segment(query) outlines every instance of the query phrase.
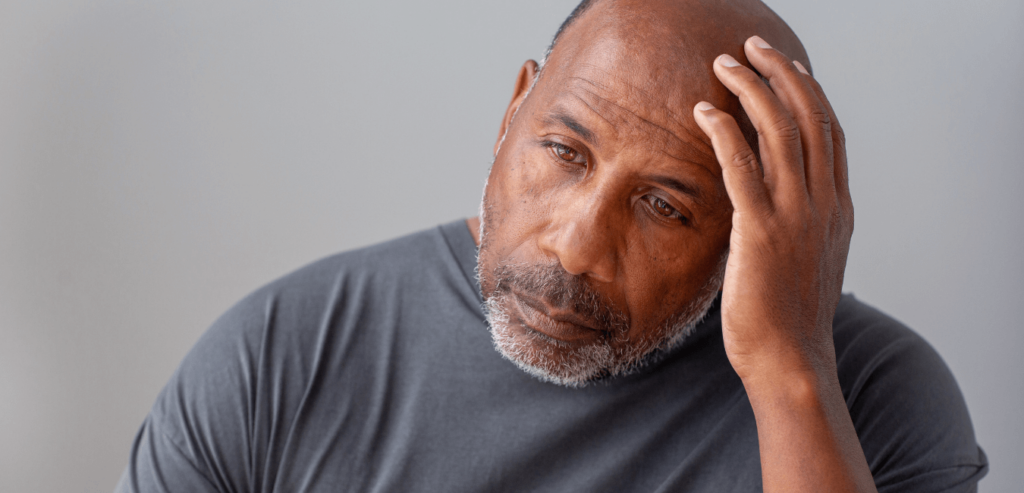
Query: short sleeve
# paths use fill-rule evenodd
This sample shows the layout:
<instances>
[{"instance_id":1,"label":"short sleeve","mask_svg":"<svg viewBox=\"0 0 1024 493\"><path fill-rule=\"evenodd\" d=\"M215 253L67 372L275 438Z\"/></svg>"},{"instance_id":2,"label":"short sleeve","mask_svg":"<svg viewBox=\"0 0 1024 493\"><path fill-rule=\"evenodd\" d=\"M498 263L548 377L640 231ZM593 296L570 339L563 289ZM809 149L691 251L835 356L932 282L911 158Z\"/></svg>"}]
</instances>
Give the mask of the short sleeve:
<instances>
[{"instance_id":1,"label":"short sleeve","mask_svg":"<svg viewBox=\"0 0 1024 493\"><path fill-rule=\"evenodd\" d=\"M251 478L253 402L265 309L272 309L272 301L258 292L235 306L216 321L195 344L161 392L135 438L127 466L116 489L117 493L172 492L202 493L248 491Z\"/></svg>"},{"instance_id":2,"label":"short sleeve","mask_svg":"<svg viewBox=\"0 0 1024 493\"><path fill-rule=\"evenodd\" d=\"M848 407L879 492L977 492L977 482L988 472L987 458L977 443L965 401L952 374L936 351L921 337L895 320L845 295L837 310L834 327L840 380Z\"/></svg>"},{"instance_id":3,"label":"short sleeve","mask_svg":"<svg viewBox=\"0 0 1024 493\"><path fill-rule=\"evenodd\" d=\"M221 491L207 478L207 472L195 464L194 458L185 452L170 438L156 430L148 417L135 437L131 451L131 458L128 466L123 473L115 489L115 493L168 492L180 492L212 493Z\"/></svg>"}]
</instances>

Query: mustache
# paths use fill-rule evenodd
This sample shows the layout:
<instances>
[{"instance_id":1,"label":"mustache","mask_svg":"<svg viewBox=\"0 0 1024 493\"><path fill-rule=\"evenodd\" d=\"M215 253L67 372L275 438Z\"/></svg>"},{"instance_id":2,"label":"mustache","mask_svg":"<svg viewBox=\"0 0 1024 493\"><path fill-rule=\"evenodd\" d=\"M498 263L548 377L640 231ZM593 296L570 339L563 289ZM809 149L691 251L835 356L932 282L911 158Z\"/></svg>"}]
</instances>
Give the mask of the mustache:
<instances>
[{"instance_id":1,"label":"mustache","mask_svg":"<svg viewBox=\"0 0 1024 493\"><path fill-rule=\"evenodd\" d=\"M495 294L518 294L543 301L556 310L571 311L579 317L593 324L594 328L602 332L613 334L623 333L629 326L628 316L615 308L609 299L590 285L583 276L569 274L558 263L546 265L501 264L494 270Z\"/></svg>"}]
</instances>

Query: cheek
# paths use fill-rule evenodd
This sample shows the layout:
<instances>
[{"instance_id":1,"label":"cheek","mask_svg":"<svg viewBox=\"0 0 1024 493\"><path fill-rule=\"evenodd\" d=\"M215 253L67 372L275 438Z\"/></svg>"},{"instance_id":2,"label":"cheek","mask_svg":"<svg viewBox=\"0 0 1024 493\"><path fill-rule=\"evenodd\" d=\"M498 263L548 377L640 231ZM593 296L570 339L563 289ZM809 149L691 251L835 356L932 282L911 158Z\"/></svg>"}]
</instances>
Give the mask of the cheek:
<instances>
[{"instance_id":1,"label":"cheek","mask_svg":"<svg viewBox=\"0 0 1024 493\"><path fill-rule=\"evenodd\" d=\"M546 211L551 211L550 205L544 202L551 196L542 187L545 179L539 166L533 163L522 153L514 152L515 141L506 141L506 146L492 167L484 197L484 239L480 249L478 263L482 291L485 298L493 293L492 273L497 266L504 263L536 263L537 249L532 247L537 242L531 241L547 221Z\"/></svg>"},{"instance_id":2,"label":"cheek","mask_svg":"<svg viewBox=\"0 0 1024 493\"><path fill-rule=\"evenodd\" d=\"M486 211L489 240L494 242L492 246L503 256L525 243L528 238L539 231L547 221L553 205L552 201L555 195L550 185L555 182L556 177L551 176L547 166L537 162L541 157L520 153L510 152L506 159L496 161L488 181Z\"/></svg>"},{"instance_id":3,"label":"cheek","mask_svg":"<svg viewBox=\"0 0 1024 493\"><path fill-rule=\"evenodd\" d=\"M711 277L717 274L718 264L728 240L728 234L723 241L717 234L704 236L692 231L688 241L677 241L671 252L662 245L653 245L640 241L632 250L626 262L627 295L631 316L638 327L649 327L676 313L699 295Z\"/></svg>"},{"instance_id":4,"label":"cheek","mask_svg":"<svg viewBox=\"0 0 1024 493\"><path fill-rule=\"evenodd\" d=\"M541 209L543 204L539 203L551 195L548 190L557 178L552 172L552 166L548 166L541 160L545 157L537 152L520 151L509 157L508 161L503 163L497 170L500 174L501 189L509 204L526 211L533 209Z\"/></svg>"}]
</instances>

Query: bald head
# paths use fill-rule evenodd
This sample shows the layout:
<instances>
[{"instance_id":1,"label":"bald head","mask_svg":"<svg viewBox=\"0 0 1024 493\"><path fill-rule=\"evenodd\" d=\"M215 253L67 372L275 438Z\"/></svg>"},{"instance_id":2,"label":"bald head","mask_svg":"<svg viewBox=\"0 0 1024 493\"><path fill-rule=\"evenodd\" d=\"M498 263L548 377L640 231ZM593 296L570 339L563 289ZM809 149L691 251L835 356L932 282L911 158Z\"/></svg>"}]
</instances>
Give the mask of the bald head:
<instances>
[{"instance_id":1,"label":"bald head","mask_svg":"<svg viewBox=\"0 0 1024 493\"><path fill-rule=\"evenodd\" d=\"M583 0L559 28L546 55L538 80L549 76L562 83L582 74L589 80L604 79L594 76L596 71L625 82L633 91L646 94L648 102L656 99L664 116L672 120L690 120L690 110L698 101L705 100L734 115L756 154L758 147L756 132L739 103L717 79L713 72L712 61L719 55L727 53L746 65L743 43L750 36L759 35L774 47L810 69L811 65L801 42L787 24L760 0Z\"/></svg>"},{"instance_id":2,"label":"bald head","mask_svg":"<svg viewBox=\"0 0 1024 493\"><path fill-rule=\"evenodd\" d=\"M753 27L763 38L775 40L779 44L773 44L789 54L791 58L799 60L806 66L811 67L800 41L784 21L759 0L740 0L738 1L716 1L706 2L678 1L660 2L656 1L644 2L633 2L633 8L642 10L665 6L678 12L689 12L691 19L695 15L704 17L696 19L705 24L710 23L719 29L724 22L736 35L746 27ZM565 32L592 7L599 3L611 3L615 0L583 0L574 9L558 29L547 51L545 59L547 59ZM619 7L628 7L629 2L617 2ZM719 37L727 31L719 30ZM739 36L744 39L749 36Z\"/></svg>"}]
</instances>

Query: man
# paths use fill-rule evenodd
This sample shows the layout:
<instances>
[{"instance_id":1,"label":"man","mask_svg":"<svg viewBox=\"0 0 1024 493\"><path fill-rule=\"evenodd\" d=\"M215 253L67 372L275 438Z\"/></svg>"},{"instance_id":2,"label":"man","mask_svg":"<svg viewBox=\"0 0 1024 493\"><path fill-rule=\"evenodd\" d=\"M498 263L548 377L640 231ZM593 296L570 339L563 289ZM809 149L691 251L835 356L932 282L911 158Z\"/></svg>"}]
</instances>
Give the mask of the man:
<instances>
[{"instance_id":1,"label":"man","mask_svg":"<svg viewBox=\"0 0 1024 493\"><path fill-rule=\"evenodd\" d=\"M798 39L774 13L757 1L597 0L580 4L560 30L542 67L530 60L522 68L501 126L480 217L317 262L250 295L215 323L192 350L161 395L137 437L118 491L931 491L973 491L987 468L956 383L934 351L910 330L840 292L853 221L842 132Z\"/></svg>"}]
</instances>

